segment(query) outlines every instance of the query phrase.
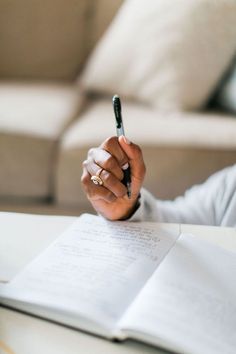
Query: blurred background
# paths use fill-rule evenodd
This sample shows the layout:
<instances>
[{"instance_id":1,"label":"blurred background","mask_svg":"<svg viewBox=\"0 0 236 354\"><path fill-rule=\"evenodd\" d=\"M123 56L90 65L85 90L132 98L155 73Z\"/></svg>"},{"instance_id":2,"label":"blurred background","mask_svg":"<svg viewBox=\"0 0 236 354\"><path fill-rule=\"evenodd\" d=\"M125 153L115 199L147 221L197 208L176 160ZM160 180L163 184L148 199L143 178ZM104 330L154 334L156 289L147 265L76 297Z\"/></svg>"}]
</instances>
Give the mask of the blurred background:
<instances>
[{"instance_id":1,"label":"blurred background","mask_svg":"<svg viewBox=\"0 0 236 354\"><path fill-rule=\"evenodd\" d=\"M44 2L37 0L0 0L0 210L39 213L77 215L92 210L80 186L81 166L89 148L98 145L107 137L115 134L115 124L111 101L113 94L120 94L123 104L123 116L126 134L134 142L142 147L147 167L145 186L160 199L173 199L194 184L203 182L212 173L236 162L236 10L236 2L232 0L149 0L48 0Z\"/></svg>"}]
</instances>

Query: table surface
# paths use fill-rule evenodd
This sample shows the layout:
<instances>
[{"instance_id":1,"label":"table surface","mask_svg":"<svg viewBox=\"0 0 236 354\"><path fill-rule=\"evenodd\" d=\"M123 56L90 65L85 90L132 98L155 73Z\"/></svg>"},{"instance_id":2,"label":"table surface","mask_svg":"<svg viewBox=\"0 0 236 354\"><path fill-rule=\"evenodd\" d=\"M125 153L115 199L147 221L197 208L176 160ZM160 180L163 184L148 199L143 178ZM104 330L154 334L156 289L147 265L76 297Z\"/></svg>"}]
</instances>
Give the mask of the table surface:
<instances>
[{"instance_id":1,"label":"table surface","mask_svg":"<svg viewBox=\"0 0 236 354\"><path fill-rule=\"evenodd\" d=\"M0 308L0 354L65 354L75 354L82 353L91 354L146 353L164 353L163 351L144 344L129 340L123 343L115 343L75 330L24 314L11 310ZM0 216L1 233L0 236L0 282L6 282L13 278L22 268L38 254L42 251L74 221L75 217L32 215L28 214L6 213L2 212ZM231 228L222 228L191 225L181 225L181 231L193 234L201 238L219 245L229 250L236 251L236 230Z\"/></svg>"}]
</instances>

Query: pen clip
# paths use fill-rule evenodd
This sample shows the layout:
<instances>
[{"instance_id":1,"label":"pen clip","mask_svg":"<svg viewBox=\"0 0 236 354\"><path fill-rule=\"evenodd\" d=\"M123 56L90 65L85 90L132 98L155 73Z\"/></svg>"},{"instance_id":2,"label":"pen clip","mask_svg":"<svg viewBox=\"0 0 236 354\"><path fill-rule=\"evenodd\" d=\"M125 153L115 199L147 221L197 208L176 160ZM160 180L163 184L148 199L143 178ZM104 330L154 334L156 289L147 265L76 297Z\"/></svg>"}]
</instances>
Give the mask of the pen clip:
<instances>
[{"instance_id":1,"label":"pen clip","mask_svg":"<svg viewBox=\"0 0 236 354\"><path fill-rule=\"evenodd\" d=\"M116 120L116 128L118 129L122 128L122 119L121 108L121 104L120 99L118 95L114 95L112 101L113 103L113 107Z\"/></svg>"}]
</instances>

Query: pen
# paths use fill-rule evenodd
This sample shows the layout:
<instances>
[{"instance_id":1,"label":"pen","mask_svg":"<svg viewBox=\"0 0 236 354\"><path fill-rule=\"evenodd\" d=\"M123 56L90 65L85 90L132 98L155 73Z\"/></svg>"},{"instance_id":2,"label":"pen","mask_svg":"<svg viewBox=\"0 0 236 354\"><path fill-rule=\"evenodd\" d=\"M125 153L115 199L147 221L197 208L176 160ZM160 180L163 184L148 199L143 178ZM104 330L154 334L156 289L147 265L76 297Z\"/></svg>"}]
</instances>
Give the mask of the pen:
<instances>
[{"instance_id":1,"label":"pen","mask_svg":"<svg viewBox=\"0 0 236 354\"><path fill-rule=\"evenodd\" d=\"M125 136L123 123L122 118L121 107L121 103L120 99L118 95L114 95L112 100L113 104L113 107L116 120L116 129L117 135L118 137L122 135ZM124 177L122 181L122 182L127 188L127 192L128 198L131 198L131 173L129 164L128 164L123 168Z\"/></svg>"}]
</instances>

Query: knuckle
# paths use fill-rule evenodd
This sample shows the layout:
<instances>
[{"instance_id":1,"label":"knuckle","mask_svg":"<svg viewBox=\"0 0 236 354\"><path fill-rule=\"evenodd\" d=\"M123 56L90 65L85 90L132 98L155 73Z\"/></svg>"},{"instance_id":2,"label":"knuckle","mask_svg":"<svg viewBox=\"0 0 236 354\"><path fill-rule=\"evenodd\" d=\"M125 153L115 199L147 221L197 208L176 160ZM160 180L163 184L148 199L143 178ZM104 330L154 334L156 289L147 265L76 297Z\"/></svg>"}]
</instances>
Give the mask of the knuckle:
<instances>
[{"instance_id":1,"label":"knuckle","mask_svg":"<svg viewBox=\"0 0 236 354\"><path fill-rule=\"evenodd\" d=\"M110 136L112 137L108 137L104 142L105 143L101 144L107 148L112 147L110 146L115 146L113 145L118 143L118 138L115 136Z\"/></svg>"},{"instance_id":2,"label":"knuckle","mask_svg":"<svg viewBox=\"0 0 236 354\"><path fill-rule=\"evenodd\" d=\"M124 177L124 173L122 169L120 169L120 172L119 170L116 176L120 182L121 181L122 181Z\"/></svg>"},{"instance_id":3,"label":"knuckle","mask_svg":"<svg viewBox=\"0 0 236 354\"><path fill-rule=\"evenodd\" d=\"M88 160L84 160L82 163L82 165L85 169L88 165Z\"/></svg>"},{"instance_id":4,"label":"knuckle","mask_svg":"<svg viewBox=\"0 0 236 354\"><path fill-rule=\"evenodd\" d=\"M110 202L112 202L116 200L116 196L110 191L108 191L106 195L106 199Z\"/></svg>"},{"instance_id":5,"label":"knuckle","mask_svg":"<svg viewBox=\"0 0 236 354\"><path fill-rule=\"evenodd\" d=\"M89 184L86 192L87 196L88 199L93 200L93 201L98 200L102 198L104 192L100 190L100 189L95 186L96 187L90 185Z\"/></svg>"},{"instance_id":6,"label":"knuckle","mask_svg":"<svg viewBox=\"0 0 236 354\"><path fill-rule=\"evenodd\" d=\"M93 156L96 149L96 148L93 147L89 149L88 152L88 156L91 156L89 157Z\"/></svg>"},{"instance_id":7,"label":"knuckle","mask_svg":"<svg viewBox=\"0 0 236 354\"><path fill-rule=\"evenodd\" d=\"M135 143L134 145L134 149L136 154L138 155L142 155L142 151L140 147L141 146L136 145Z\"/></svg>"},{"instance_id":8,"label":"knuckle","mask_svg":"<svg viewBox=\"0 0 236 354\"><path fill-rule=\"evenodd\" d=\"M96 191L93 187L92 189L88 189L87 194L88 199L93 200L97 200L98 198L98 196Z\"/></svg>"},{"instance_id":9,"label":"knuckle","mask_svg":"<svg viewBox=\"0 0 236 354\"><path fill-rule=\"evenodd\" d=\"M117 197L122 197L126 195L127 191L126 187L124 186L122 186L117 192Z\"/></svg>"},{"instance_id":10,"label":"knuckle","mask_svg":"<svg viewBox=\"0 0 236 354\"><path fill-rule=\"evenodd\" d=\"M117 183L119 183L117 179L109 172L105 170L102 173L102 179L107 187L108 185L109 187L109 189L114 189L116 187Z\"/></svg>"},{"instance_id":11,"label":"knuckle","mask_svg":"<svg viewBox=\"0 0 236 354\"><path fill-rule=\"evenodd\" d=\"M103 170L101 174L102 176L102 178L105 183L108 183L111 184L109 183L111 179L111 175L108 171L104 170Z\"/></svg>"},{"instance_id":12,"label":"knuckle","mask_svg":"<svg viewBox=\"0 0 236 354\"><path fill-rule=\"evenodd\" d=\"M104 163L104 168L110 170L110 171L113 170L116 166L116 161L113 156L109 156L111 157L108 157Z\"/></svg>"}]
</instances>

